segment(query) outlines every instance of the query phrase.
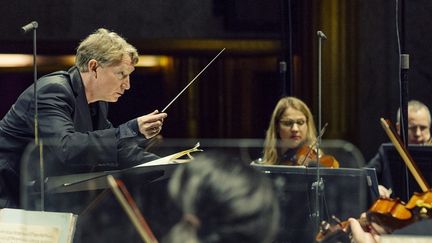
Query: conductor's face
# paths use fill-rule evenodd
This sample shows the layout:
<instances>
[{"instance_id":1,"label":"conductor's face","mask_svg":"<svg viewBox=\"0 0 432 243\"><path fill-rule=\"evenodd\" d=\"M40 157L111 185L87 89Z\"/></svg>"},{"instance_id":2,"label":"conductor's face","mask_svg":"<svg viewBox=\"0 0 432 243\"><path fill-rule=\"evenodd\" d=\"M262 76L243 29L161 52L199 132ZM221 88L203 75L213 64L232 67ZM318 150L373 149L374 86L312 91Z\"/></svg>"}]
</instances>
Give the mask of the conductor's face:
<instances>
[{"instance_id":1,"label":"conductor's face","mask_svg":"<svg viewBox=\"0 0 432 243\"><path fill-rule=\"evenodd\" d=\"M278 130L281 141L283 147L292 149L300 146L306 140L306 136L308 131L307 120L305 115L300 111L290 107L285 110L278 124L279 128Z\"/></svg>"},{"instance_id":2,"label":"conductor's face","mask_svg":"<svg viewBox=\"0 0 432 243\"><path fill-rule=\"evenodd\" d=\"M420 109L416 111L415 111L411 109L408 112L408 140L410 144L425 144L429 142L430 138L430 122L428 114L426 110L424 109Z\"/></svg>"},{"instance_id":3,"label":"conductor's face","mask_svg":"<svg viewBox=\"0 0 432 243\"><path fill-rule=\"evenodd\" d=\"M109 66L105 66L97 65L95 72L96 72L95 81L97 84L97 91L98 95L102 101L112 102L116 102L120 96L124 94L124 92L130 88L130 75L134 70L134 66L130 56L124 54L122 61L117 64Z\"/></svg>"}]
</instances>

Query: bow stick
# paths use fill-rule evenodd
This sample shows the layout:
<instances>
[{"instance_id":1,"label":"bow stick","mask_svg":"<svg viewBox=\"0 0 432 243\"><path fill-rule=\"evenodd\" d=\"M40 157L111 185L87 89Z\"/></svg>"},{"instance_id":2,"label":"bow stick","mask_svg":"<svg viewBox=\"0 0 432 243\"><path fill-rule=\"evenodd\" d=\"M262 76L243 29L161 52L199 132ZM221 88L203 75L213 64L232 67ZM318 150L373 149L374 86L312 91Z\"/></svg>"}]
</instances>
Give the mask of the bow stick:
<instances>
[{"instance_id":1,"label":"bow stick","mask_svg":"<svg viewBox=\"0 0 432 243\"><path fill-rule=\"evenodd\" d=\"M107 180L114 194L123 208L137 230L140 235L142 239L145 243L158 243L158 241L151 230L148 224L144 218L134 200L125 186L121 180L115 179L112 175L108 175Z\"/></svg>"}]
</instances>

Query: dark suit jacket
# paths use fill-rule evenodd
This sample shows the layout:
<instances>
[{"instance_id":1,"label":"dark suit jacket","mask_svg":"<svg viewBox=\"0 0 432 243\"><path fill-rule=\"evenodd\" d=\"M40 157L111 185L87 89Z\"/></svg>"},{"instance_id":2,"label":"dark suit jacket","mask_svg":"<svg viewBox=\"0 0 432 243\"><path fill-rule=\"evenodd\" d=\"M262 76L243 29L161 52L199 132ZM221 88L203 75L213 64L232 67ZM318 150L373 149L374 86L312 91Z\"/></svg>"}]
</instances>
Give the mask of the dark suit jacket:
<instances>
[{"instance_id":1,"label":"dark suit jacket","mask_svg":"<svg viewBox=\"0 0 432 243\"><path fill-rule=\"evenodd\" d=\"M377 177L379 184L384 186L387 188L393 188L393 184L392 180L391 173L388 162L384 157L385 157L383 146L381 145L377 153L368 163L366 167L370 168L374 168L376 169Z\"/></svg>"},{"instance_id":2,"label":"dark suit jacket","mask_svg":"<svg viewBox=\"0 0 432 243\"><path fill-rule=\"evenodd\" d=\"M145 146L146 139L138 134L137 129L129 129L135 123L131 122L122 125L124 129L114 128L111 123L107 120L108 106L107 102L97 102L89 106L86 99L83 83L77 67L73 67L68 72L62 71L53 73L40 78L37 82L39 135L44 145L44 158L47 168L47 173L57 174L80 170L87 171L98 166L114 166L127 167L140 163L158 158L154 155L146 152L140 145ZM20 165L25 148L34 138L34 86L32 85L23 92L5 116L0 122L0 198L12 199L9 203L18 204ZM26 156L26 163L34 159Z\"/></svg>"}]
</instances>

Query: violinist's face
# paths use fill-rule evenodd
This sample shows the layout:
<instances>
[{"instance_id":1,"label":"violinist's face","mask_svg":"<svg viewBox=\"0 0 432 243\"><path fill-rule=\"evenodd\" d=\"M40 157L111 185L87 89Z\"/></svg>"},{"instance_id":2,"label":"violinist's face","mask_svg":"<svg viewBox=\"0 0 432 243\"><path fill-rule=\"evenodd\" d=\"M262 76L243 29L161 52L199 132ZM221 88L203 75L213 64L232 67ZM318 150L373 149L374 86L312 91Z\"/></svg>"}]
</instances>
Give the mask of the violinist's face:
<instances>
[{"instance_id":1,"label":"violinist's face","mask_svg":"<svg viewBox=\"0 0 432 243\"><path fill-rule=\"evenodd\" d=\"M288 107L283 114L279 122L278 132L281 139L281 146L284 148L288 148L290 149L299 147L306 140L306 136L308 131L307 120L305 115L301 111Z\"/></svg>"},{"instance_id":2,"label":"violinist's face","mask_svg":"<svg viewBox=\"0 0 432 243\"><path fill-rule=\"evenodd\" d=\"M428 114L426 110L424 109L420 109L416 111L412 109L410 109L408 113L408 142L411 144L423 144L427 143L430 139L430 123Z\"/></svg>"}]
</instances>

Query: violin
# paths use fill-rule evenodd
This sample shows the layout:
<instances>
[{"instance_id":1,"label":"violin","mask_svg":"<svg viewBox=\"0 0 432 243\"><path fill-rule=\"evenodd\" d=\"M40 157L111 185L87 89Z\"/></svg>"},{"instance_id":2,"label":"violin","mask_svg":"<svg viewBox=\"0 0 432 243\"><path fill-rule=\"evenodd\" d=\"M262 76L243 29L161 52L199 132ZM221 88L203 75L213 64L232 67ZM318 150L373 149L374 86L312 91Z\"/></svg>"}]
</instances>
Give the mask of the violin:
<instances>
[{"instance_id":1,"label":"violin","mask_svg":"<svg viewBox=\"0 0 432 243\"><path fill-rule=\"evenodd\" d=\"M422 193L413 192L415 194L411 197L406 206L408 208L415 212L416 218L416 220L428 219L432 218L432 192L430 189L429 191Z\"/></svg>"},{"instance_id":2,"label":"violin","mask_svg":"<svg viewBox=\"0 0 432 243\"><path fill-rule=\"evenodd\" d=\"M384 198L380 198L374 203L368 211L366 215L369 222L373 222L378 224L384 229L385 233L390 233L395 230L400 229L414 222L412 211L408 208L404 202L399 199Z\"/></svg>"},{"instance_id":3,"label":"violin","mask_svg":"<svg viewBox=\"0 0 432 243\"><path fill-rule=\"evenodd\" d=\"M333 156L329 155L322 155L321 152L319 157L317 151L317 150L312 148L312 146L304 145L298 149L295 156L296 160L296 164L301 165L305 165L309 164L310 161L318 161L318 156L319 158L319 162L322 166L330 168L339 168L339 162Z\"/></svg>"},{"instance_id":4,"label":"violin","mask_svg":"<svg viewBox=\"0 0 432 243\"><path fill-rule=\"evenodd\" d=\"M407 207L405 203L398 199L384 198L380 198L370 207L366 214L366 216L359 219L360 224L365 232L372 232L375 234L391 233L395 230L400 229L414 222L413 214ZM338 224L332 225L325 221L321 223L319 232L316 237L316 241L321 243L328 242L333 242L334 239L350 233L349 222L345 221L342 222L334 216L331 217ZM377 225L375 227L373 223Z\"/></svg>"},{"instance_id":5,"label":"violin","mask_svg":"<svg viewBox=\"0 0 432 243\"><path fill-rule=\"evenodd\" d=\"M320 150L318 154L318 148L317 150L316 145L318 141L323 135L325 131L328 124L326 123L321 130L320 133L314 142L310 145L304 145L298 148L296 153L295 156L295 160L294 162L298 165L308 165L310 161L314 161L325 167L332 168L339 168L339 162L333 156L329 155L323 155Z\"/></svg>"}]
</instances>

